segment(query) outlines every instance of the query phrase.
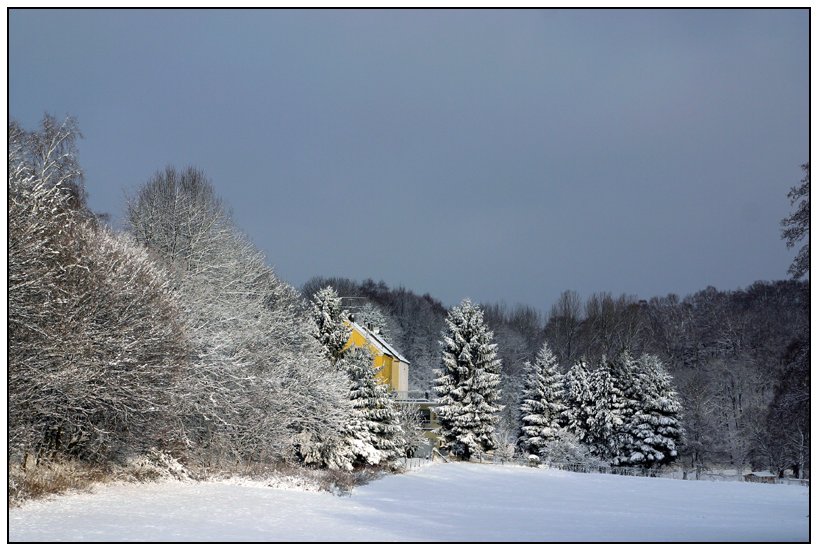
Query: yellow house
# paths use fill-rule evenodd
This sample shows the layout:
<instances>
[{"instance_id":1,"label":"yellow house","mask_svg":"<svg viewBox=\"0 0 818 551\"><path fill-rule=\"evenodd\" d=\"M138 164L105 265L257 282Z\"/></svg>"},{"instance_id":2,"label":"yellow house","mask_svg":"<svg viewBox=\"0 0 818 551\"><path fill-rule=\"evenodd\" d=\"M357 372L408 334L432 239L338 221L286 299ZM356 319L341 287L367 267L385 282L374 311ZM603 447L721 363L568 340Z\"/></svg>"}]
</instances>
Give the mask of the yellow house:
<instances>
[{"instance_id":1,"label":"yellow house","mask_svg":"<svg viewBox=\"0 0 818 551\"><path fill-rule=\"evenodd\" d=\"M382 336L375 331L349 320L348 325L351 329L351 335L344 349L354 346L359 347L367 346L374 357L374 366L377 370L376 377L382 383L388 384L391 391L395 392L398 397L406 397L409 391L408 376L410 362L385 341Z\"/></svg>"},{"instance_id":2,"label":"yellow house","mask_svg":"<svg viewBox=\"0 0 818 551\"><path fill-rule=\"evenodd\" d=\"M420 415L422 428L428 440L427 444L419 447L415 452L415 457L422 457L431 458L439 437L434 431L439 425L435 409L437 405L429 392L419 391L409 391L408 375L410 363L375 330L353 321L345 322L351 328L351 335L344 349L354 346L359 347L367 346L374 357L374 366L377 370L376 377L380 382L388 385L397 402L408 403L416 407Z\"/></svg>"}]
</instances>

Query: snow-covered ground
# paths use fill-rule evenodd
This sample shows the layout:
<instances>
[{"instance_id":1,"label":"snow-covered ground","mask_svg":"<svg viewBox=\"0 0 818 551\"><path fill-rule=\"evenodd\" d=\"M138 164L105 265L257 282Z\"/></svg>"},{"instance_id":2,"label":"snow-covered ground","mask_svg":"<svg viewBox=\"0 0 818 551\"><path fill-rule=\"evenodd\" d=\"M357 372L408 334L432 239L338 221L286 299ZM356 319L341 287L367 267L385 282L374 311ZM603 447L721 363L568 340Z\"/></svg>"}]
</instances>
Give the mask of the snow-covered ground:
<instances>
[{"instance_id":1,"label":"snow-covered ground","mask_svg":"<svg viewBox=\"0 0 818 551\"><path fill-rule=\"evenodd\" d=\"M430 540L493 541L808 541L808 489L803 487L732 482L686 481L572 473L523 467L470 464L432 464L403 475L388 476L343 496L301 489L272 488L258 483L219 482L197 483L173 482L99 487L94 493L63 496L46 501L32 502L9 511L9 541L327 541L426 541Z\"/></svg>"}]
</instances>

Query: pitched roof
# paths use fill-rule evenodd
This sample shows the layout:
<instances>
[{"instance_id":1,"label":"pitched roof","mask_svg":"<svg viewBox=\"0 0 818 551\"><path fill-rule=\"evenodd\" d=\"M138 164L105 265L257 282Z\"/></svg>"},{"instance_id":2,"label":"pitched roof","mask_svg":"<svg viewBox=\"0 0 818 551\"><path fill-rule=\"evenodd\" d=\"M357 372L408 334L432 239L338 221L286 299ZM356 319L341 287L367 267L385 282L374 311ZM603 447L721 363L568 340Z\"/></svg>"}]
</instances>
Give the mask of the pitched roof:
<instances>
[{"instance_id":1,"label":"pitched roof","mask_svg":"<svg viewBox=\"0 0 818 551\"><path fill-rule=\"evenodd\" d=\"M402 362L410 365L410 362L404 357L393 347L389 344L379 335L358 324L352 320L351 325L384 353L388 354Z\"/></svg>"}]
</instances>

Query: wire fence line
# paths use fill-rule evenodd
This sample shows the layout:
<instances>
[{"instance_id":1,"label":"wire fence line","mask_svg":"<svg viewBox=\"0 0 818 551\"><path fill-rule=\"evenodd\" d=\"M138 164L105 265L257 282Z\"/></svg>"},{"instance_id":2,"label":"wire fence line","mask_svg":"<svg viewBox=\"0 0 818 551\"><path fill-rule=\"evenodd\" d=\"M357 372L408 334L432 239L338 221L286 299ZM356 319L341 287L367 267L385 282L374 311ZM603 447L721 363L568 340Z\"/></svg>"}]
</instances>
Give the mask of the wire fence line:
<instances>
[{"instance_id":1,"label":"wire fence line","mask_svg":"<svg viewBox=\"0 0 818 551\"><path fill-rule=\"evenodd\" d=\"M430 459L419 457L408 458L404 457L405 458L399 458L398 463L401 468L405 470L412 470L417 469L432 462L432 460Z\"/></svg>"},{"instance_id":2,"label":"wire fence line","mask_svg":"<svg viewBox=\"0 0 818 551\"><path fill-rule=\"evenodd\" d=\"M661 469L657 468L611 466L594 464L576 463L550 463L545 463L545 467L561 470L584 473L588 473L609 474L627 476L652 477L660 477L664 474Z\"/></svg>"},{"instance_id":3,"label":"wire fence line","mask_svg":"<svg viewBox=\"0 0 818 551\"><path fill-rule=\"evenodd\" d=\"M484 463L500 465L518 465L590 474L604 474L639 477L680 479L691 475L691 480L702 480L745 481L744 477L739 475L720 475L712 473L700 473L699 477L691 473L659 467L648 468L638 467L613 466L596 463L572 462L532 462L524 456L502 456L474 455L468 463ZM438 454L439 457L400 458L399 465L406 470L413 470L435 462L459 462L455 459ZM809 479L780 478L775 480L774 484L781 484L809 486Z\"/></svg>"}]
</instances>

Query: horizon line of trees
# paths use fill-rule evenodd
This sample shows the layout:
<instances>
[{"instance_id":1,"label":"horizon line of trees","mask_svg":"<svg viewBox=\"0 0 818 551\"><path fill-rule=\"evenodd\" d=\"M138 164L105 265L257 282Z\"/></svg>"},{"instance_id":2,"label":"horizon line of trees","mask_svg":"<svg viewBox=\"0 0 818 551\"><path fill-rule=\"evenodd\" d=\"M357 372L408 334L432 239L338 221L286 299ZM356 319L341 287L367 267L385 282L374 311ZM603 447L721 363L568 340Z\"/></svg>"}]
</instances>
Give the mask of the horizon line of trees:
<instances>
[{"instance_id":1,"label":"horizon line of trees","mask_svg":"<svg viewBox=\"0 0 818 551\"><path fill-rule=\"evenodd\" d=\"M381 328L411 361L410 386L427 390L443 385L437 372L454 352L438 345L452 314L435 298L370 280L360 283L341 278L314 278L299 291L277 277L260 252L238 228L205 174L193 168L160 170L126 203L127 230L116 233L89 209L76 147L79 130L73 118L60 122L46 114L39 129L29 132L11 120L8 131L9 315L9 459L21 462L63 454L94 461L114 461L158 447L192 463L221 467L238 461L309 462L348 438L348 427L361 419L350 396L355 378L370 375L353 367L338 369L317 335L309 302L319 289L331 285L341 297L367 297L355 314ZM809 283L797 280L808 273L808 241L791 267L792 281L759 282L739 291L723 292L711 287L681 299L673 294L643 301L599 292L583 300L567 290L545 318L529 306L479 305L481 321L493 335L492 361L483 396L491 396L493 429L476 440L516 445L523 422L520 398L525 391L527 366L546 342L554 354L556 374L565 375L580 362L601 367L627 350L636 358L655 357L674 379L684 413L681 429L687 437L677 452L686 465L700 469L714 464L757 465L800 473L809 465ZM788 247L808 238L809 165L803 181L789 193L797 212L781 222ZM356 391L373 391L362 378ZM359 457L339 465L363 464Z\"/></svg>"},{"instance_id":2,"label":"horizon line of trees","mask_svg":"<svg viewBox=\"0 0 818 551\"><path fill-rule=\"evenodd\" d=\"M374 389L364 380L355 387L350 377L354 370L336 370L318 340L308 304L296 289L281 280L266 263L262 254L237 227L207 177L196 168L160 170L126 202L127 230L113 232L88 208L75 144L80 132L73 118L60 122L46 114L39 129L27 131L12 120L9 125L8 175L9 259L9 460L25 467L42 460L69 457L97 463L120 462L160 449L190 465L229 470L244 462L318 464L310 459L347 438L350 426L372 421L359 415L356 400ZM352 469L350 460L322 466Z\"/></svg>"}]
</instances>

